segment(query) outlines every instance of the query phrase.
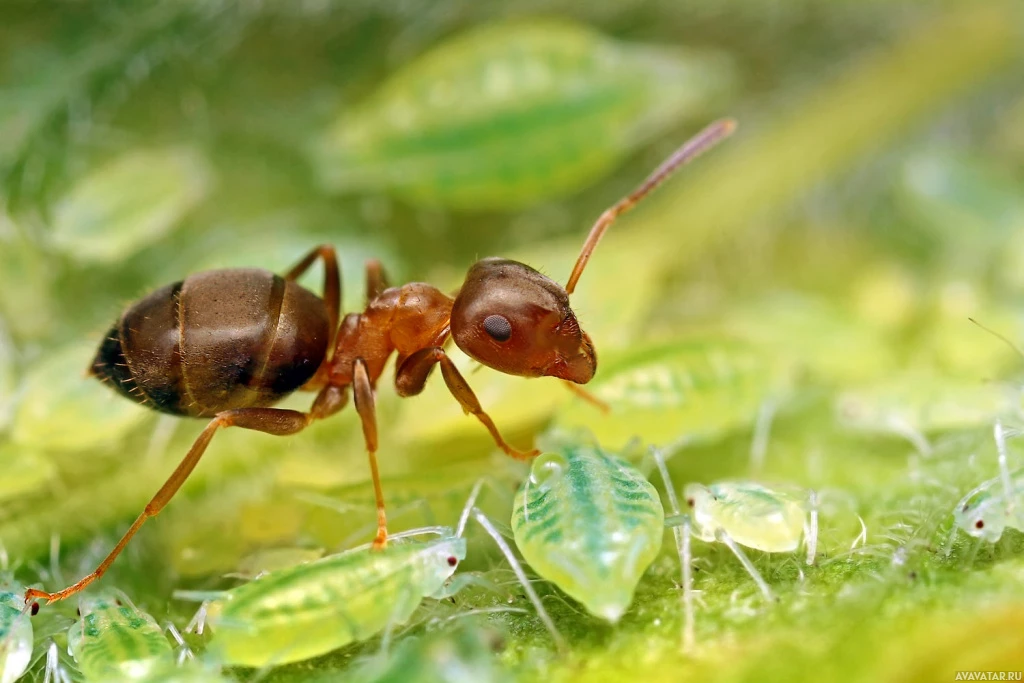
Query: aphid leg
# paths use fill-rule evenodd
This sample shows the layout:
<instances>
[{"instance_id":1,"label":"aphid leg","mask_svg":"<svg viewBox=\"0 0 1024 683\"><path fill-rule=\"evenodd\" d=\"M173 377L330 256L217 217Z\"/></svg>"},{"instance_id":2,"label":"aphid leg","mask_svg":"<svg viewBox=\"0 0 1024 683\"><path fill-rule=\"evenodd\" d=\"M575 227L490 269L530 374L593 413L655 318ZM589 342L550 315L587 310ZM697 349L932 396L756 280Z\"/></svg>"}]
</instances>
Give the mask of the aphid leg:
<instances>
[{"instance_id":1,"label":"aphid leg","mask_svg":"<svg viewBox=\"0 0 1024 683\"><path fill-rule=\"evenodd\" d=\"M539 618L549 632L559 652L564 653L567 648L566 643L542 604L539 597L533 588L521 565L515 557L506 541L482 511L474 507L471 512L472 516L485 530L489 534L501 551L509 563L527 595L537 612Z\"/></svg>"},{"instance_id":2,"label":"aphid leg","mask_svg":"<svg viewBox=\"0 0 1024 683\"><path fill-rule=\"evenodd\" d=\"M771 601L776 601L775 596L771 589L751 561L739 546L725 530L719 528L715 530L715 539L724 544L731 550L760 589L766 600Z\"/></svg>"},{"instance_id":3,"label":"aphid leg","mask_svg":"<svg viewBox=\"0 0 1024 683\"><path fill-rule=\"evenodd\" d=\"M816 560L818 533L818 503L816 491L810 490L808 496L809 516L809 521L805 528L804 533L807 552L806 565L813 566Z\"/></svg>"},{"instance_id":4,"label":"aphid leg","mask_svg":"<svg viewBox=\"0 0 1024 683\"><path fill-rule=\"evenodd\" d=\"M191 650L181 634L172 622L167 622L164 629L172 638L178 646L178 656L176 661L179 666L183 665L185 661L194 660L194 654Z\"/></svg>"},{"instance_id":5,"label":"aphid leg","mask_svg":"<svg viewBox=\"0 0 1024 683\"><path fill-rule=\"evenodd\" d=\"M388 288L388 278L379 259L368 259L365 264L366 270L366 295L367 303L379 296L384 290Z\"/></svg>"},{"instance_id":6,"label":"aphid leg","mask_svg":"<svg viewBox=\"0 0 1024 683\"><path fill-rule=\"evenodd\" d=\"M1008 462L1007 448L1004 430L1000 420L996 420L994 427L994 436L997 448L998 456L998 463L1004 494L1008 516L1012 517L1012 513L1016 502Z\"/></svg>"},{"instance_id":7,"label":"aphid leg","mask_svg":"<svg viewBox=\"0 0 1024 683\"><path fill-rule=\"evenodd\" d=\"M434 364L440 364L442 375L450 392L460 404L465 413L474 415L488 430L498 447L509 456L522 460L528 460L540 454L540 450L520 451L510 446L502 437L492 420L482 408L471 388L443 349L439 345L419 350L405 358L396 370L395 383L397 392L402 396L409 396L417 394L421 391Z\"/></svg>"},{"instance_id":8,"label":"aphid leg","mask_svg":"<svg viewBox=\"0 0 1024 683\"><path fill-rule=\"evenodd\" d=\"M682 145L652 173L645 180L637 189L604 212L592 228L584 244L565 287L566 293L572 294L576 284L597 245L608 228L618 217L631 209L641 200L656 188L681 166L695 158L732 133L736 125L735 120L723 119L712 123Z\"/></svg>"},{"instance_id":9,"label":"aphid leg","mask_svg":"<svg viewBox=\"0 0 1024 683\"><path fill-rule=\"evenodd\" d=\"M191 473L205 452L214 435L219 429L232 426L259 431L275 435L288 435L303 430L313 419L314 415L292 410L267 408L245 408L222 412L215 416L196 440L184 458L113 549L94 571L69 587L55 593L32 589L26 591L26 602L41 598L53 602L65 599L77 593L102 576L145 522L158 514L171 499Z\"/></svg>"},{"instance_id":10,"label":"aphid leg","mask_svg":"<svg viewBox=\"0 0 1024 683\"><path fill-rule=\"evenodd\" d=\"M59 651L56 643L52 642L48 647L46 657L46 662L44 674L44 683L71 683L71 679L65 668L60 664Z\"/></svg>"},{"instance_id":11,"label":"aphid leg","mask_svg":"<svg viewBox=\"0 0 1024 683\"><path fill-rule=\"evenodd\" d=\"M777 407L776 401L767 398L760 406L757 417L750 450L750 470L756 475L762 472L766 458L771 429Z\"/></svg>"},{"instance_id":12,"label":"aphid leg","mask_svg":"<svg viewBox=\"0 0 1024 683\"><path fill-rule=\"evenodd\" d=\"M184 633L194 633L197 635L203 635L205 628L206 619L209 605L209 601L204 601L193 616L184 629Z\"/></svg>"},{"instance_id":13,"label":"aphid leg","mask_svg":"<svg viewBox=\"0 0 1024 683\"><path fill-rule=\"evenodd\" d=\"M695 620L693 600L693 588L691 538L691 523L688 515L684 518L680 533L682 539L680 553L682 567L684 622L682 640L682 646L685 653L693 650L695 645Z\"/></svg>"},{"instance_id":14,"label":"aphid leg","mask_svg":"<svg viewBox=\"0 0 1024 683\"><path fill-rule=\"evenodd\" d=\"M689 515L681 515L677 495L667 467L663 453L659 449L651 447L650 453L656 464L665 487L672 518L681 518L681 525L673 525L673 534L677 548L681 571L681 579L683 588L682 605L684 616L683 630L681 637L683 651L692 651L695 645L693 598L692 557L691 546L691 526Z\"/></svg>"},{"instance_id":15,"label":"aphid leg","mask_svg":"<svg viewBox=\"0 0 1024 683\"><path fill-rule=\"evenodd\" d=\"M601 411L606 414L611 413L611 406L591 392L585 389L577 383L566 380L561 381L565 387L581 399L589 403Z\"/></svg>"},{"instance_id":16,"label":"aphid leg","mask_svg":"<svg viewBox=\"0 0 1024 683\"><path fill-rule=\"evenodd\" d=\"M361 419L365 443L367 450L375 496L377 515L377 531L373 544L374 548L383 548L387 542L387 527L386 512L376 455L378 448L378 437L376 420L374 391L365 362L361 359L356 359L353 380L353 391L355 407Z\"/></svg>"}]
</instances>

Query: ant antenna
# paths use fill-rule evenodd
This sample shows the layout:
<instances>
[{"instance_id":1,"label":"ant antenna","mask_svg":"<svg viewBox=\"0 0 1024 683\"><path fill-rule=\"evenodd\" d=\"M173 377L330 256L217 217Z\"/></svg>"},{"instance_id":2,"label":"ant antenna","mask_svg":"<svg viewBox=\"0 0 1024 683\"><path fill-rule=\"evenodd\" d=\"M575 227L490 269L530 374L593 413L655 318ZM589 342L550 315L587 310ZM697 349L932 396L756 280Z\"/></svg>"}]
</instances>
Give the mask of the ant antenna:
<instances>
[{"instance_id":1,"label":"ant antenna","mask_svg":"<svg viewBox=\"0 0 1024 683\"><path fill-rule=\"evenodd\" d=\"M655 189L680 167L698 156L731 134L737 126L734 119L721 119L711 124L686 142L658 167L637 189L604 212L592 227L566 285L565 290L568 294L572 293L595 248L610 225L621 215L633 208L638 202Z\"/></svg>"},{"instance_id":2,"label":"ant antenna","mask_svg":"<svg viewBox=\"0 0 1024 683\"><path fill-rule=\"evenodd\" d=\"M1005 343L1007 345L1020 357L1024 360L1024 352L1009 339L1005 336L984 325L973 318L969 317L968 320L985 331L989 333Z\"/></svg>"}]
</instances>

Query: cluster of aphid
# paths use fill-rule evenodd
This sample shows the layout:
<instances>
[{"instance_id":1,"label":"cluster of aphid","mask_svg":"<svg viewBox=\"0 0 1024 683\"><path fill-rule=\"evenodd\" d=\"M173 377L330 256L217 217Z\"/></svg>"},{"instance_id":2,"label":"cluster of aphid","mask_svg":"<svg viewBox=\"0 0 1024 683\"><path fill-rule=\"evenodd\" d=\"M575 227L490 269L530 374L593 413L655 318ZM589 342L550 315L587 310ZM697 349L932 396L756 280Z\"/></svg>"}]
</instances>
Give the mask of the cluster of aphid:
<instances>
[{"instance_id":1,"label":"cluster of aphid","mask_svg":"<svg viewBox=\"0 0 1024 683\"><path fill-rule=\"evenodd\" d=\"M419 394L436 364L455 399L485 425L500 448L514 458L534 458L530 474L517 493L510 526L517 546L530 566L600 618L615 623L629 607L641 577L659 553L666 525L674 528L683 575L684 644L692 647L694 628L690 538L727 545L750 574L767 600L775 595L740 546L771 553L793 553L804 543L808 566L816 563L817 509L815 494L777 490L749 480L686 486L682 510L661 452L651 454L664 480L670 511L668 517L656 490L638 469L594 444L560 443L541 456L508 446L443 348L449 338L475 360L508 374L557 377L578 384L589 382L597 367L591 339L580 328L567 301L595 247L609 225L681 165L732 132L732 121L714 123L680 148L639 189L604 213L591 232L565 288L521 263L490 258L475 264L455 299L419 282L388 289L378 264L369 266L367 310L339 319L340 279L333 249L317 247L283 278L257 270L209 271L157 291L129 308L104 340L90 370L129 398L174 415L212 418L186 457L98 569L71 586L53 593L11 585L0 594L0 683L18 680L33 659L32 615L41 603L69 599L101 576L145 521L158 513L186 479L219 429L234 426L285 436L344 409L351 389L367 446L378 511L378 533L372 544L265 574L231 590L202 594L203 605L189 628L201 634L209 626L214 634L208 660L196 662L173 627L168 630L180 642L177 656L160 626L127 599L106 594L79 600L79 618L68 634L69 651L86 680L220 680L219 665L266 667L302 660L384 633L409 620L424 597L449 597L464 584L452 578L466 554L465 528L474 519L500 547L557 647L565 647L563 639L496 525L475 506L483 483L475 485L455 529L431 527L389 535L376 459L378 441L373 393L389 356L398 353L395 384L400 396ZM1024 528L1024 472L1010 473L1002 425L995 424L1001 475L971 491L956 508L955 523L974 537L995 542L1006 527ZM323 300L294 283L318 258L326 265ZM272 404L301 387L319 392L309 412L271 408ZM69 681L53 644L47 651L46 680Z\"/></svg>"}]
</instances>

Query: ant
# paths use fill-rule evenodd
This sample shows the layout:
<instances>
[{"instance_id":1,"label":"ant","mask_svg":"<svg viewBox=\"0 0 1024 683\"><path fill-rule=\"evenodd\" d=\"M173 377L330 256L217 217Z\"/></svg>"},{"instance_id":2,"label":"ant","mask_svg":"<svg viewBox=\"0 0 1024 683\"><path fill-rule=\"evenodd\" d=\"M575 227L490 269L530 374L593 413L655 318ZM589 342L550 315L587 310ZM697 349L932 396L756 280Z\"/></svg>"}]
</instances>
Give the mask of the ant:
<instances>
[{"instance_id":1,"label":"ant","mask_svg":"<svg viewBox=\"0 0 1024 683\"><path fill-rule=\"evenodd\" d=\"M453 299L425 282L389 287L379 261L368 261L366 310L340 318L341 277L334 247L318 245L282 277L261 269L223 269L201 272L157 290L131 305L119 318L100 345L88 372L132 401L181 417L212 418L178 466L109 554L92 573L57 593L28 589L25 600L59 601L74 595L102 576L142 525L161 511L195 468L217 430L233 426L278 435L291 435L344 409L351 391L362 425L376 500L378 527L373 548L383 548L387 541L385 505L377 465L378 439L374 392L388 358L396 352L395 389L403 397L419 394L436 364L455 399L487 428L499 448L513 458L528 460L540 451L519 451L506 443L443 347L450 337L471 358L500 372L527 377L554 376L585 396L590 396L577 386L593 379L597 362L593 345L570 307L569 299L591 255L608 227L680 167L732 133L736 122L729 119L714 122L681 146L632 193L604 212L593 226L564 288L528 265L503 258L484 258L470 267L464 284ZM318 392L308 412L269 407L299 389ZM295 282L319 259L324 267L322 299Z\"/></svg>"}]
</instances>

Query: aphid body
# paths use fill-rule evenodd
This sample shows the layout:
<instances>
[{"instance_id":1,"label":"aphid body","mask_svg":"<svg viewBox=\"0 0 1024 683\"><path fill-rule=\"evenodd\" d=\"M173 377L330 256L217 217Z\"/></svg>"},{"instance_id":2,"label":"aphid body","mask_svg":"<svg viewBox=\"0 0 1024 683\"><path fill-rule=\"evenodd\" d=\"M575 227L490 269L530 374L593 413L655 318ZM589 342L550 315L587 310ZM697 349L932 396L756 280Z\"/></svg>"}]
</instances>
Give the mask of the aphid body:
<instances>
[{"instance_id":1,"label":"aphid body","mask_svg":"<svg viewBox=\"0 0 1024 683\"><path fill-rule=\"evenodd\" d=\"M790 553L796 551L803 542L807 550L807 565L814 564L817 540L817 514L815 493L811 492L805 496L769 487L753 481L720 481L709 486L691 484L684 488L684 497L690 513L668 517L666 524L675 526L682 523L684 519L689 523L693 536L707 542L723 543L734 553L767 599L775 599L771 589L739 546L743 546L771 553Z\"/></svg>"},{"instance_id":2,"label":"aphid body","mask_svg":"<svg viewBox=\"0 0 1024 683\"><path fill-rule=\"evenodd\" d=\"M23 597L23 592L14 586L0 585L0 683L12 683L21 677L27 669L31 659L33 644L33 627Z\"/></svg>"},{"instance_id":3,"label":"aphid body","mask_svg":"<svg viewBox=\"0 0 1024 683\"><path fill-rule=\"evenodd\" d=\"M744 546L768 552L793 552L798 548L805 531L807 515L806 502L795 495L770 488L752 481L723 481L711 485L689 484L684 488L684 496L691 511L694 536L706 542L717 542L723 529L735 541Z\"/></svg>"},{"instance_id":4,"label":"aphid body","mask_svg":"<svg viewBox=\"0 0 1024 683\"><path fill-rule=\"evenodd\" d=\"M371 637L388 627L406 622L424 597L438 593L466 554L465 540L449 533L428 541L397 541L378 551L361 548L269 573L225 593L208 607L207 620L214 632L213 647L226 664L254 667L283 664L320 655L352 642Z\"/></svg>"},{"instance_id":5,"label":"aphid body","mask_svg":"<svg viewBox=\"0 0 1024 683\"><path fill-rule=\"evenodd\" d=\"M629 606L640 578L660 551L664 529L664 513L656 489L631 465L594 445L583 444L571 445L566 444L535 459L529 476L515 496L512 525L516 543L524 557L537 572L584 605L590 613L615 623Z\"/></svg>"},{"instance_id":6,"label":"aphid body","mask_svg":"<svg viewBox=\"0 0 1024 683\"><path fill-rule=\"evenodd\" d=\"M153 672L174 663L171 645L161 628L152 617L124 600L102 595L82 597L79 604L80 618L68 631L68 648L85 679L89 681L128 681L147 680Z\"/></svg>"}]
</instances>

